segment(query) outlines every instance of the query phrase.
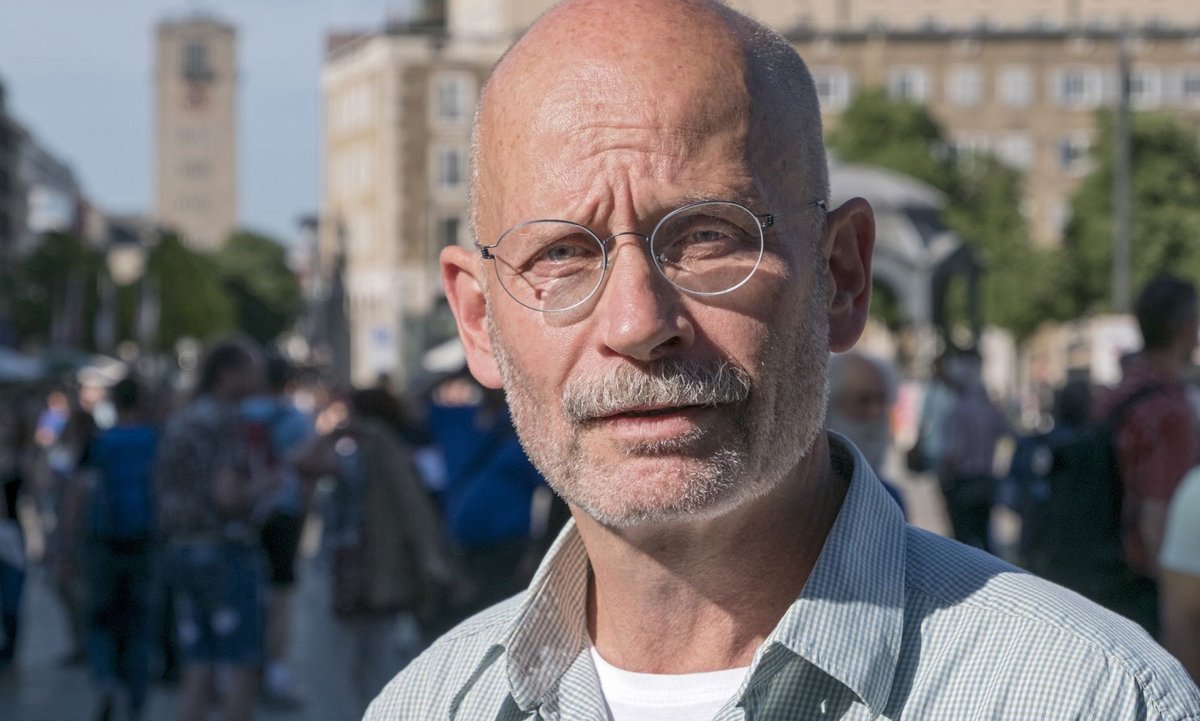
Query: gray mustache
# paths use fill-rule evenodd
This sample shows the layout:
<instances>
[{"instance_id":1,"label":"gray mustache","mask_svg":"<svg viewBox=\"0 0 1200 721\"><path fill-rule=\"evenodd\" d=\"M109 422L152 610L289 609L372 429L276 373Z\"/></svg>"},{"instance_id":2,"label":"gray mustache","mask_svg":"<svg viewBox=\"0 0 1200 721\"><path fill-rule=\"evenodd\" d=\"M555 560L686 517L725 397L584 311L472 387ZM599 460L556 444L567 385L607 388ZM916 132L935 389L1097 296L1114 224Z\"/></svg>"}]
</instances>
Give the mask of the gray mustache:
<instances>
[{"instance_id":1,"label":"gray mustache","mask_svg":"<svg viewBox=\"0 0 1200 721\"><path fill-rule=\"evenodd\" d=\"M568 383L563 392L563 409L568 420L576 424L638 406L712 406L745 401L750 396L751 380L745 369L727 362L716 365L684 360L668 360L659 362L648 371L628 365L619 366L602 376L576 379Z\"/></svg>"}]
</instances>

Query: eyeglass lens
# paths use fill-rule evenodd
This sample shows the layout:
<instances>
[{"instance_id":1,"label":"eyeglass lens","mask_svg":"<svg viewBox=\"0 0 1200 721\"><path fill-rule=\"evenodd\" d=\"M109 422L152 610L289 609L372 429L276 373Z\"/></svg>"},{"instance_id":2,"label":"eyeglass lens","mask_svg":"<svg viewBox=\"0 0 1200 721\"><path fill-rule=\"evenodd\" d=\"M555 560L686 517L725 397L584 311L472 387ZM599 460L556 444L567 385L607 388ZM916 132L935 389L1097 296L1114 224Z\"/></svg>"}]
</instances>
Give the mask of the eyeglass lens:
<instances>
[{"instance_id":1,"label":"eyeglass lens","mask_svg":"<svg viewBox=\"0 0 1200 721\"><path fill-rule=\"evenodd\" d=\"M721 294L740 286L753 274L763 255L763 237L758 218L749 210L735 203L713 202L687 206L665 216L652 233L650 252L657 267L670 282L684 291L697 294ZM604 243L585 226L564 221L538 220L518 225L504 234L492 250L499 279L505 290L519 303L535 310L552 311L569 309L587 300L602 283L606 262Z\"/></svg>"}]
</instances>

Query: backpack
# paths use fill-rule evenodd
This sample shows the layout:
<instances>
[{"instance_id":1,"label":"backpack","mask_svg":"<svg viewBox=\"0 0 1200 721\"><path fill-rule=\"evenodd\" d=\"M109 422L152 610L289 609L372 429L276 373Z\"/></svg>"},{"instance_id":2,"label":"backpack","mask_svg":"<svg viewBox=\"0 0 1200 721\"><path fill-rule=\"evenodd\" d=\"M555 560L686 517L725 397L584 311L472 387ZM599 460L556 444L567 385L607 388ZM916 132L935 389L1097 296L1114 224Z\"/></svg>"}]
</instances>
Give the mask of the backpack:
<instances>
[{"instance_id":1,"label":"backpack","mask_svg":"<svg viewBox=\"0 0 1200 721\"><path fill-rule=\"evenodd\" d=\"M1116 406L1105 419L1058 440L1045 439L1052 459L1048 471L1031 485L1024 499L1021 546L1026 568L1036 574L1073 590L1109 608L1130 614L1131 596L1141 593L1144 579L1127 565L1124 556L1122 510L1124 491L1116 450L1116 433L1126 415L1138 402L1162 390L1159 386L1147 386L1136 391Z\"/></svg>"},{"instance_id":2,"label":"backpack","mask_svg":"<svg viewBox=\"0 0 1200 721\"><path fill-rule=\"evenodd\" d=\"M96 471L95 485L92 490L88 515L90 533L95 539L117 543L141 542L150 540L154 532L155 503L153 481L153 467L158 441L157 431L148 426L118 426L103 432L88 450L85 463Z\"/></svg>"}]
</instances>

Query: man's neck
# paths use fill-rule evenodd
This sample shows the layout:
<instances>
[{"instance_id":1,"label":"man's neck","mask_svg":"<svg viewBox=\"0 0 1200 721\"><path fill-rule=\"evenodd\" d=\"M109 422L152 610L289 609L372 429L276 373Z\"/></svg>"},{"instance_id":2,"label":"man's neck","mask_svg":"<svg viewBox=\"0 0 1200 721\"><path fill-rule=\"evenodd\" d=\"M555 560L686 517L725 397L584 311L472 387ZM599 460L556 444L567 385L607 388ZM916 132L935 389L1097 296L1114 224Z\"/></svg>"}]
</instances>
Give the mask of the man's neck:
<instances>
[{"instance_id":1,"label":"man's neck","mask_svg":"<svg viewBox=\"0 0 1200 721\"><path fill-rule=\"evenodd\" d=\"M650 673L694 673L749 665L755 652L802 591L841 506L848 484L831 469L827 440L822 433L808 458L773 491L717 518L650 528L616 529L604 527L575 510L577 524L588 553L592 571L588 593L588 628L598 652L610 663L626 670Z\"/></svg>"}]
</instances>

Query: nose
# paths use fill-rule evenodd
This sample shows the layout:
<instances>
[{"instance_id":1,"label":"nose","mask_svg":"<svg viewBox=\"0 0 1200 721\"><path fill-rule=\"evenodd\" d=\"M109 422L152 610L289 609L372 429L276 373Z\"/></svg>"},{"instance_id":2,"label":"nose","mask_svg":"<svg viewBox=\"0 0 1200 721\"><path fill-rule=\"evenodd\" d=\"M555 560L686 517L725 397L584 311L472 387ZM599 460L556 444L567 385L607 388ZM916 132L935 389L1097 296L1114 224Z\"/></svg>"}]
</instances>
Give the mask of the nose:
<instances>
[{"instance_id":1,"label":"nose","mask_svg":"<svg viewBox=\"0 0 1200 721\"><path fill-rule=\"evenodd\" d=\"M640 361L656 360L690 346L694 338L694 330L690 321L682 312L679 291L653 266L645 236L627 231L612 237L607 278L594 312L600 321L603 343L612 352Z\"/></svg>"}]
</instances>

